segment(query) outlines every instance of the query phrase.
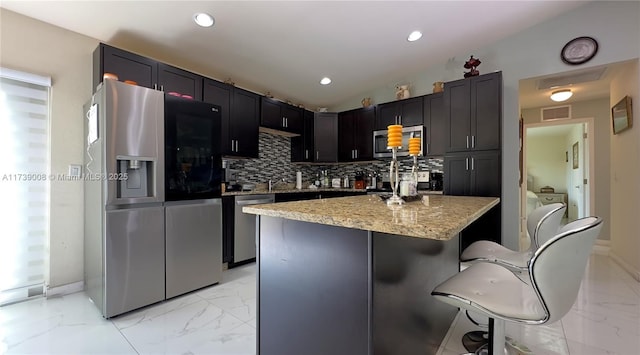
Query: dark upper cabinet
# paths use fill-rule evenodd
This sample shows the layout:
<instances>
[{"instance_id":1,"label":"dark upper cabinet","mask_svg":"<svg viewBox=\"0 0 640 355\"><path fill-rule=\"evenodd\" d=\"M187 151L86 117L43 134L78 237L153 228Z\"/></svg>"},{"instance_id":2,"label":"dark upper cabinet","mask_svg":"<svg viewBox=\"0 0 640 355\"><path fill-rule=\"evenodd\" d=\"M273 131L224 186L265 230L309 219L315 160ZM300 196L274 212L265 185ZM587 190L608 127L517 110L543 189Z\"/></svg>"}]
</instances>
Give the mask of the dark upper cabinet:
<instances>
[{"instance_id":1,"label":"dark upper cabinet","mask_svg":"<svg viewBox=\"0 0 640 355\"><path fill-rule=\"evenodd\" d=\"M338 162L338 113L315 113L314 122L314 162Z\"/></svg>"},{"instance_id":2,"label":"dark upper cabinet","mask_svg":"<svg viewBox=\"0 0 640 355\"><path fill-rule=\"evenodd\" d=\"M137 85L167 92L175 92L181 95L185 95L197 100L202 101L203 77L179 68L171 66L137 54L126 51L101 43L93 53L93 91L103 79L103 73L111 73L117 75L120 81L130 80L135 81Z\"/></svg>"},{"instance_id":3,"label":"dark upper cabinet","mask_svg":"<svg viewBox=\"0 0 640 355\"><path fill-rule=\"evenodd\" d=\"M387 129L388 125L397 124L401 124L404 126L414 126L423 124L423 96L411 98L377 105L376 112L376 119L375 130L383 130Z\"/></svg>"},{"instance_id":4,"label":"dark upper cabinet","mask_svg":"<svg viewBox=\"0 0 640 355\"><path fill-rule=\"evenodd\" d=\"M374 107L367 107L343 112L338 115L338 160L342 162L369 160L373 159L373 134L375 123L376 111Z\"/></svg>"},{"instance_id":5,"label":"dark upper cabinet","mask_svg":"<svg viewBox=\"0 0 640 355\"><path fill-rule=\"evenodd\" d=\"M104 73L111 73L117 75L120 81L130 80L135 82L140 86L151 88L156 88L158 78L157 69L157 62L151 59L101 43L95 50L93 54L93 91L95 92L98 84L102 82Z\"/></svg>"},{"instance_id":6,"label":"dark upper cabinet","mask_svg":"<svg viewBox=\"0 0 640 355\"><path fill-rule=\"evenodd\" d=\"M222 120L221 129L221 146L222 154L226 156L231 156L257 158L258 154L259 144L258 140L260 96L242 89L211 79L204 79L203 94L203 100L220 106L222 111L221 116Z\"/></svg>"},{"instance_id":7,"label":"dark upper cabinet","mask_svg":"<svg viewBox=\"0 0 640 355\"><path fill-rule=\"evenodd\" d=\"M443 92L424 96L423 104L424 120L423 124L426 130L426 142L423 151L427 157L440 157L444 155L446 151L446 123L444 115L444 101Z\"/></svg>"},{"instance_id":8,"label":"dark upper cabinet","mask_svg":"<svg viewBox=\"0 0 640 355\"><path fill-rule=\"evenodd\" d=\"M485 150L500 149L501 120L502 104L502 80L501 71L451 82L445 84L444 101L447 138L447 152L456 152L474 150Z\"/></svg>"},{"instance_id":9,"label":"dark upper cabinet","mask_svg":"<svg viewBox=\"0 0 640 355\"><path fill-rule=\"evenodd\" d=\"M501 194L501 163L500 152L496 150L469 153L458 153L445 156L444 163L444 194L449 195L478 196L499 197Z\"/></svg>"},{"instance_id":10,"label":"dark upper cabinet","mask_svg":"<svg viewBox=\"0 0 640 355\"><path fill-rule=\"evenodd\" d=\"M259 158L259 134L260 112L260 95L238 88L234 87L233 94L231 116L231 122L230 127L232 128L233 136L236 140L236 152L239 156L255 158Z\"/></svg>"},{"instance_id":11,"label":"dark upper cabinet","mask_svg":"<svg viewBox=\"0 0 640 355\"><path fill-rule=\"evenodd\" d=\"M262 97L262 103L260 125L264 127L299 134L303 134L303 109L266 97Z\"/></svg>"},{"instance_id":12,"label":"dark upper cabinet","mask_svg":"<svg viewBox=\"0 0 640 355\"><path fill-rule=\"evenodd\" d=\"M303 110L303 134L291 138L291 162L314 162L314 115L313 111Z\"/></svg>"},{"instance_id":13,"label":"dark upper cabinet","mask_svg":"<svg viewBox=\"0 0 640 355\"><path fill-rule=\"evenodd\" d=\"M158 81L159 89L168 93L176 93L185 96L189 96L195 100L202 101L202 97L203 77L199 75L162 63L158 63Z\"/></svg>"}]
</instances>

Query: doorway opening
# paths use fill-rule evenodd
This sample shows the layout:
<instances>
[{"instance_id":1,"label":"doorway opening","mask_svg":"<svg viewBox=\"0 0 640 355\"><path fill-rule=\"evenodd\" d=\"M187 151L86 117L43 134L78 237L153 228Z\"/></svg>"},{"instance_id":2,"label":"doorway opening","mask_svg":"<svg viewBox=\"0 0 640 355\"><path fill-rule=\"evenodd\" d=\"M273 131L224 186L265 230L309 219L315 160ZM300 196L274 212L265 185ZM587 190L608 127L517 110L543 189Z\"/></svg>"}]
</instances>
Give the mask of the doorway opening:
<instances>
[{"instance_id":1,"label":"doorway opening","mask_svg":"<svg viewBox=\"0 0 640 355\"><path fill-rule=\"evenodd\" d=\"M537 123L525 124L523 131L523 180L521 190L521 217L523 234L520 239L520 246L521 250L528 248L529 239L526 234L526 217L533 208L549 203L562 202L567 205L567 210L563 224L590 215L594 212L594 155L593 132L594 118L583 118Z\"/></svg>"}]
</instances>

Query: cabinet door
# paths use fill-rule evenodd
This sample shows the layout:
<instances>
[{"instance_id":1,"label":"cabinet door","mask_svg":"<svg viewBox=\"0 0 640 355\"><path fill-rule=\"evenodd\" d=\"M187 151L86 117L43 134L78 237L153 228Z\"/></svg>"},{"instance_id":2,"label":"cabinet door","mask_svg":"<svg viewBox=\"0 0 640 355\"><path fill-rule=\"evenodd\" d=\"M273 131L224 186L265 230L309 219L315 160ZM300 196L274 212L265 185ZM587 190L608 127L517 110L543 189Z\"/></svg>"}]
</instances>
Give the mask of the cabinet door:
<instances>
[{"instance_id":1,"label":"cabinet door","mask_svg":"<svg viewBox=\"0 0 640 355\"><path fill-rule=\"evenodd\" d=\"M285 130L292 133L303 134L303 128L302 109L287 104L283 104L281 111L282 116L285 118Z\"/></svg>"},{"instance_id":2,"label":"cabinet door","mask_svg":"<svg viewBox=\"0 0 640 355\"><path fill-rule=\"evenodd\" d=\"M95 91L96 87L102 80L104 73L112 73L117 75L120 81L130 80L135 81L137 85L149 88L153 88L157 81L157 62L151 59L106 45L101 43L94 52L94 57L93 90Z\"/></svg>"},{"instance_id":3,"label":"cabinet door","mask_svg":"<svg viewBox=\"0 0 640 355\"><path fill-rule=\"evenodd\" d=\"M373 135L376 111L373 107L368 107L357 110L355 118L356 122L354 134L354 140L356 152L356 160L369 160L373 159Z\"/></svg>"},{"instance_id":4,"label":"cabinet door","mask_svg":"<svg viewBox=\"0 0 640 355\"><path fill-rule=\"evenodd\" d=\"M446 136L447 147L446 152L452 152L465 151L469 149L471 137L470 108L470 79L464 79L457 81L446 83L446 88L444 92L444 101L446 128L447 138Z\"/></svg>"},{"instance_id":5,"label":"cabinet door","mask_svg":"<svg viewBox=\"0 0 640 355\"><path fill-rule=\"evenodd\" d=\"M470 166L471 174L471 192L473 196L501 197L501 159L499 151L491 151L472 154L470 158L471 160Z\"/></svg>"},{"instance_id":6,"label":"cabinet door","mask_svg":"<svg viewBox=\"0 0 640 355\"><path fill-rule=\"evenodd\" d=\"M444 114L444 98L443 93L437 93L424 96L424 125L426 128L426 147L422 149L426 156L443 156L446 151L446 126Z\"/></svg>"},{"instance_id":7,"label":"cabinet door","mask_svg":"<svg viewBox=\"0 0 640 355\"><path fill-rule=\"evenodd\" d=\"M354 136L356 129L356 114L354 110L343 112L338 115L338 160L341 162L348 162L356 159Z\"/></svg>"},{"instance_id":8,"label":"cabinet door","mask_svg":"<svg viewBox=\"0 0 640 355\"><path fill-rule=\"evenodd\" d=\"M471 127L472 137L471 148L475 150L481 150L500 149L501 145L500 142L502 102L502 80L501 73L499 72L474 77L471 82Z\"/></svg>"},{"instance_id":9,"label":"cabinet door","mask_svg":"<svg viewBox=\"0 0 640 355\"><path fill-rule=\"evenodd\" d=\"M232 93L233 87L227 84L210 79L205 79L203 89L203 101L217 105L221 107L221 134L220 138L221 144L221 153L224 155L236 155L235 150L235 140L230 135L230 118Z\"/></svg>"},{"instance_id":10,"label":"cabinet door","mask_svg":"<svg viewBox=\"0 0 640 355\"><path fill-rule=\"evenodd\" d=\"M397 103L395 102L381 104L376 106L376 119L375 130L386 130L390 124L391 125L399 123L398 120L398 116Z\"/></svg>"},{"instance_id":11,"label":"cabinet door","mask_svg":"<svg viewBox=\"0 0 640 355\"><path fill-rule=\"evenodd\" d=\"M470 159L468 155L455 155L451 156L445 156L444 163L444 194L448 195L467 196L471 194L470 181Z\"/></svg>"},{"instance_id":12,"label":"cabinet door","mask_svg":"<svg viewBox=\"0 0 640 355\"><path fill-rule=\"evenodd\" d=\"M266 97L262 97L261 102L261 114L260 125L264 127L280 130L284 129L284 120L281 114L281 107L279 102L275 100Z\"/></svg>"},{"instance_id":13,"label":"cabinet door","mask_svg":"<svg viewBox=\"0 0 640 355\"><path fill-rule=\"evenodd\" d=\"M314 142L315 154L314 161L319 162L337 162L337 144L338 146L337 137L338 130L337 113L316 113L314 120L314 135L315 137Z\"/></svg>"},{"instance_id":14,"label":"cabinet door","mask_svg":"<svg viewBox=\"0 0 640 355\"><path fill-rule=\"evenodd\" d=\"M313 161L314 148L314 113L304 109L303 116L303 133L302 135L291 138L291 162L309 162Z\"/></svg>"},{"instance_id":15,"label":"cabinet door","mask_svg":"<svg viewBox=\"0 0 640 355\"><path fill-rule=\"evenodd\" d=\"M259 158L259 134L260 112L260 96L254 93L238 88L233 88L233 95L231 117L231 123L230 121L232 135L237 141L236 152L238 156L254 158Z\"/></svg>"},{"instance_id":16,"label":"cabinet door","mask_svg":"<svg viewBox=\"0 0 640 355\"><path fill-rule=\"evenodd\" d=\"M168 93L173 92L183 95L187 95L196 100L202 101L203 91L202 93L203 81L203 77L199 75L162 63L158 63L158 79L159 89Z\"/></svg>"},{"instance_id":17,"label":"cabinet door","mask_svg":"<svg viewBox=\"0 0 640 355\"><path fill-rule=\"evenodd\" d=\"M400 123L404 126L414 126L423 124L423 97L416 97L409 99L398 101L398 114L400 119Z\"/></svg>"}]
</instances>

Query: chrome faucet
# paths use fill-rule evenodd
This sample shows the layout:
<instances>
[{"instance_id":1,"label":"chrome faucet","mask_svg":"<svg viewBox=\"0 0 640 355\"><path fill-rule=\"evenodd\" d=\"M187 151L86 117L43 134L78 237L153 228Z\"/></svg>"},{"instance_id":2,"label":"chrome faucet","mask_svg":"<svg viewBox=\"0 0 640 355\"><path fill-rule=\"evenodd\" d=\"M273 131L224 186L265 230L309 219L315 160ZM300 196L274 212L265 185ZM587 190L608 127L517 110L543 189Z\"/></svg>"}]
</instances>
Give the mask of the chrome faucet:
<instances>
[{"instance_id":1,"label":"chrome faucet","mask_svg":"<svg viewBox=\"0 0 640 355\"><path fill-rule=\"evenodd\" d=\"M276 185L280 183L287 183L287 181L285 178L281 178L283 179L274 182L270 179L269 181L268 179L268 192L272 192L272 188Z\"/></svg>"}]
</instances>

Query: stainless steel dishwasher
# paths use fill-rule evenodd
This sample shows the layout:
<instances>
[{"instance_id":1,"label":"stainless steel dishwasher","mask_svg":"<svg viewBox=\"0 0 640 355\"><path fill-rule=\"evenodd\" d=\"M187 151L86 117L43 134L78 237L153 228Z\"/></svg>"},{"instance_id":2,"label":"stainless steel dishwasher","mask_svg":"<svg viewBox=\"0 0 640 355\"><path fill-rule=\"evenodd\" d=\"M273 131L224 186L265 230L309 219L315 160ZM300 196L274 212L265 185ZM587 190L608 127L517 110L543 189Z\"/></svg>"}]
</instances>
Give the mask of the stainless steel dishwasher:
<instances>
[{"instance_id":1,"label":"stainless steel dishwasher","mask_svg":"<svg viewBox=\"0 0 640 355\"><path fill-rule=\"evenodd\" d=\"M234 263L238 263L256 257L256 215L242 213L243 206L270 203L275 202L275 194L267 194L265 195L253 195L235 196L234 223Z\"/></svg>"}]
</instances>

